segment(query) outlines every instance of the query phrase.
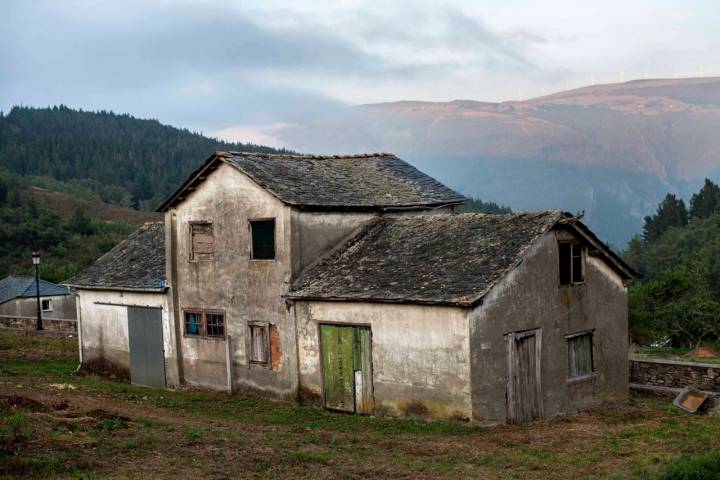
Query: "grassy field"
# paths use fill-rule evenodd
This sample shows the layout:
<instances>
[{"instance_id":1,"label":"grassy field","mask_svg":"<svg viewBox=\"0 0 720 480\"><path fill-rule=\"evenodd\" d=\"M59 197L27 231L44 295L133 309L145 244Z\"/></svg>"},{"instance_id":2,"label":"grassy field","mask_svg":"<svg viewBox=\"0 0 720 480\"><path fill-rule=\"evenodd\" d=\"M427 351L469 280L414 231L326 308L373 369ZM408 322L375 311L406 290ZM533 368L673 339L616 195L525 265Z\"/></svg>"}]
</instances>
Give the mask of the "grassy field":
<instances>
[{"instance_id":1,"label":"grassy field","mask_svg":"<svg viewBox=\"0 0 720 480\"><path fill-rule=\"evenodd\" d=\"M256 397L194 391L163 391L146 389L95 377L74 374L76 340L0 333L0 478L367 478L574 478L703 479L720 478L720 417L686 415L661 400L634 398L628 406L543 420L524 426L475 427L462 424L376 418L330 413L320 409L267 401Z\"/></svg>"}]
</instances>

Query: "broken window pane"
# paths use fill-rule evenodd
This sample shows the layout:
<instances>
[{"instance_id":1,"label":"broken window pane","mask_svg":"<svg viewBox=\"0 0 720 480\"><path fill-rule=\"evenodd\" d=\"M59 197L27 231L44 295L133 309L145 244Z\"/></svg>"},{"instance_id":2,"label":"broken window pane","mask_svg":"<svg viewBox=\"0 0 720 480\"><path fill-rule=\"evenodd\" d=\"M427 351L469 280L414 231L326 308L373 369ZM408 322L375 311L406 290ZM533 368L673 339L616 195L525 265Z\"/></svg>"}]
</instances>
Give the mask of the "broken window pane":
<instances>
[{"instance_id":1,"label":"broken window pane","mask_svg":"<svg viewBox=\"0 0 720 480\"><path fill-rule=\"evenodd\" d=\"M251 361L255 363L260 363L265 364L268 362L267 339L267 327L264 325L255 324L250 325L251 341Z\"/></svg>"},{"instance_id":2,"label":"broken window pane","mask_svg":"<svg viewBox=\"0 0 720 480\"><path fill-rule=\"evenodd\" d=\"M185 312L185 333L188 335L199 335L201 332L201 320L200 313L194 312Z\"/></svg>"},{"instance_id":3,"label":"broken window pane","mask_svg":"<svg viewBox=\"0 0 720 480\"><path fill-rule=\"evenodd\" d=\"M275 259L275 219L271 220L265 220L251 221L252 251L252 259Z\"/></svg>"},{"instance_id":4,"label":"broken window pane","mask_svg":"<svg viewBox=\"0 0 720 480\"><path fill-rule=\"evenodd\" d=\"M593 373L593 357L592 352L593 346L592 337L592 333L587 333L568 338L569 374L570 378L580 377Z\"/></svg>"},{"instance_id":5,"label":"broken window pane","mask_svg":"<svg viewBox=\"0 0 720 480\"><path fill-rule=\"evenodd\" d=\"M206 313L206 335L216 337L225 337L224 322L224 314L215 312L211 313Z\"/></svg>"},{"instance_id":6,"label":"broken window pane","mask_svg":"<svg viewBox=\"0 0 720 480\"><path fill-rule=\"evenodd\" d=\"M214 236L212 223L208 222L196 222L191 224L191 260L212 260L214 257Z\"/></svg>"}]
</instances>

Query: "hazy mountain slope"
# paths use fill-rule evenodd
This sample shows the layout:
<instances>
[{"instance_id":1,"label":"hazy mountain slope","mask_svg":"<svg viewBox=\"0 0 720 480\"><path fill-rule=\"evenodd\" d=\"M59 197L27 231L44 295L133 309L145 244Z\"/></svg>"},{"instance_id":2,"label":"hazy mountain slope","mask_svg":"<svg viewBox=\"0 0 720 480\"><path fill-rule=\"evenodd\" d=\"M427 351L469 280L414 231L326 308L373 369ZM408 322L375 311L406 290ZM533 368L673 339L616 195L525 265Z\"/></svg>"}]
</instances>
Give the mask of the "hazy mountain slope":
<instances>
[{"instance_id":1,"label":"hazy mountain slope","mask_svg":"<svg viewBox=\"0 0 720 480\"><path fill-rule=\"evenodd\" d=\"M615 245L620 246L641 227L642 217L651 211L668 190L684 194L697 187L704 176L714 176L720 169L720 78L703 79L649 80L586 87L525 101L494 103L465 100L449 102L425 102L407 101L358 106L344 116L298 126L283 133L289 145L299 150L324 152L382 150L397 153L465 194L509 205L514 209L563 208L574 211L585 210L588 222Z\"/></svg>"}]
</instances>

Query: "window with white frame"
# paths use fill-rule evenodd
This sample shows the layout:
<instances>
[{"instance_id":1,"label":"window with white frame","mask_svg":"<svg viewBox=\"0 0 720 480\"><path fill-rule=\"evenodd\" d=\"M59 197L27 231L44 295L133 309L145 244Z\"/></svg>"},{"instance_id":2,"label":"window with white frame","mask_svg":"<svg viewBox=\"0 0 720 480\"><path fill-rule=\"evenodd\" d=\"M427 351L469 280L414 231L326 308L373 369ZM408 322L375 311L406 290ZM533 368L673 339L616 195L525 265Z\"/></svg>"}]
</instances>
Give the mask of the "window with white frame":
<instances>
[{"instance_id":1,"label":"window with white frame","mask_svg":"<svg viewBox=\"0 0 720 480\"><path fill-rule=\"evenodd\" d=\"M50 299L41 299L41 310L44 312L49 312L53 310L52 305L52 300Z\"/></svg>"}]
</instances>

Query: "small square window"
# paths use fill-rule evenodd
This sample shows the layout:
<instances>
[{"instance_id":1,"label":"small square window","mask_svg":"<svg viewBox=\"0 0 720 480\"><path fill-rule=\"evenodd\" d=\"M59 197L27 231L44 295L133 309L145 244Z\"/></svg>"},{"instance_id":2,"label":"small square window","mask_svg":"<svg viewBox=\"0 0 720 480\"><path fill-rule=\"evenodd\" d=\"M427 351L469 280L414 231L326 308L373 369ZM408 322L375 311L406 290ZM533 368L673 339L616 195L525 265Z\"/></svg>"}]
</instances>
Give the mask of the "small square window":
<instances>
[{"instance_id":1,"label":"small square window","mask_svg":"<svg viewBox=\"0 0 720 480\"><path fill-rule=\"evenodd\" d=\"M224 320L224 314L215 312L210 313L206 313L206 335L210 337L225 337Z\"/></svg>"},{"instance_id":2,"label":"small square window","mask_svg":"<svg viewBox=\"0 0 720 480\"><path fill-rule=\"evenodd\" d=\"M589 375L594 372L593 359L593 333L585 333L568 337L568 349L569 371L568 375L570 379Z\"/></svg>"},{"instance_id":3,"label":"small square window","mask_svg":"<svg viewBox=\"0 0 720 480\"><path fill-rule=\"evenodd\" d=\"M201 317L201 313L197 312L185 312L185 331L186 335L201 335L201 324L202 322Z\"/></svg>"},{"instance_id":4,"label":"small square window","mask_svg":"<svg viewBox=\"0 0 720 480\"><path fill-rule=\"evenodd\" d=\"M263 260L275 258L275 219L269 220L260 220L250 221L252 242L252 258Z\"/></svg>"},{"instance_id":5,"label":"small square window","mask_svg":"<svg viewBox=\"0 0 720 480\"><path fill-rule=\"evenodd\" d=\"M250 324L251 342L251 363L268 364L268 346L267 325L259 324Z\"/></svg>"},{"instance_id":6,"label":"small square window","mask_svg":"<svg viewBox=\"0 0 720 480\"><path fill-rule=\"evenodd\" d=\"M214 237L213 224L209 222L194 222L190 224L191 238L191 260L195 261L212 260L214 259Z\"/></svg>"},{"instance_id":7,"label":"small square window","mask_svg":"<svg viewBox=\"0 0 720 480\"><path fill-rule=\"evenodd\" d=\"M583 253L583 248L579 243L573 242L561 242L558 244L559 258L559 275L560 285L568 285L584 282Z\"/></svg>"},{"instance_id":8,"label":"small square window","mask_svg":"<svg viewBox=\"0 0 720 480\"><path fill-rule=\"evenodd\" d=\"M52 311L52 300L50 299L42 299L41 302L41 307L42 311L47 312Z\"/></svg>"}]
</instances>

